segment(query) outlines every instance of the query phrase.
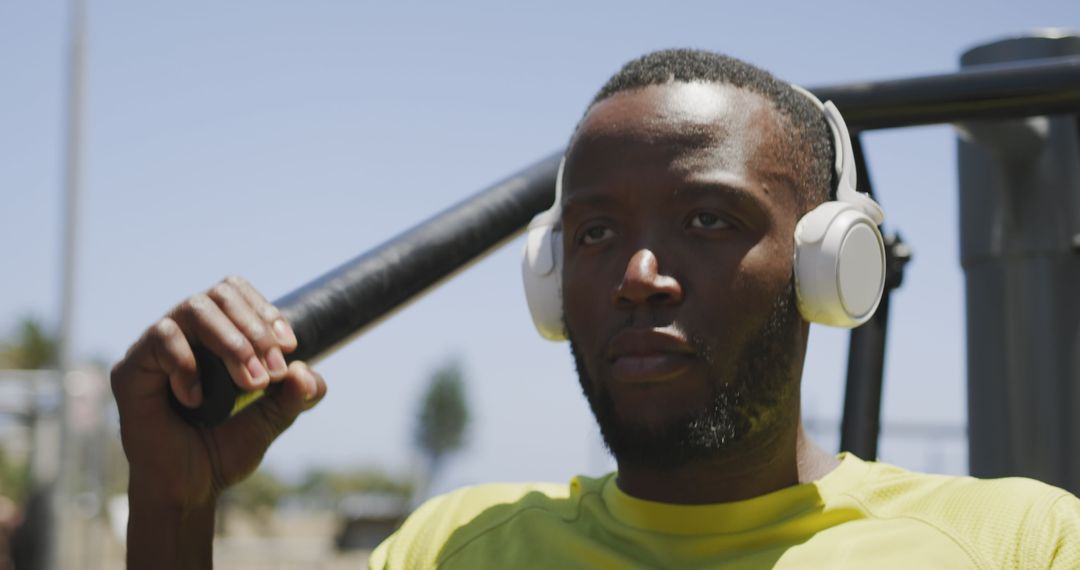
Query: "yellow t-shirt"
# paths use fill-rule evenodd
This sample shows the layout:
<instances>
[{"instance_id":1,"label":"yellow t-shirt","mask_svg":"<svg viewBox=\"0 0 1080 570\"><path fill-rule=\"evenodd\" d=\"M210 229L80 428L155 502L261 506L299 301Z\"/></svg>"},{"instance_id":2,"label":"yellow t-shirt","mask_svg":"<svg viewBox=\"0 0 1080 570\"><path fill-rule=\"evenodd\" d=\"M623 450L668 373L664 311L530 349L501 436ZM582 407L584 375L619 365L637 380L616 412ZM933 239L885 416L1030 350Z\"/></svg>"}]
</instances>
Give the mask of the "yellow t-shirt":
<instances>
[{"instance_id":1,"label":"yellow t-shirt","mask_svg":"<svg viewBox=\"0 0 1080 570\"><path fill-rule=\"evenodd\" d=\"M843 454L839 467L820 480L739 502L692 506L657 503L629 497L618 488L613 474L600 478L575 477L568 486L549 484L493 484L464 488L426 502L398 530L371 554L370 568L516 569L621 568L899 568L904 570L985 568L1080 569L1080 501L1068 492L1026 478L988 480L921 474Z\"/></svg>"}]
</instances>

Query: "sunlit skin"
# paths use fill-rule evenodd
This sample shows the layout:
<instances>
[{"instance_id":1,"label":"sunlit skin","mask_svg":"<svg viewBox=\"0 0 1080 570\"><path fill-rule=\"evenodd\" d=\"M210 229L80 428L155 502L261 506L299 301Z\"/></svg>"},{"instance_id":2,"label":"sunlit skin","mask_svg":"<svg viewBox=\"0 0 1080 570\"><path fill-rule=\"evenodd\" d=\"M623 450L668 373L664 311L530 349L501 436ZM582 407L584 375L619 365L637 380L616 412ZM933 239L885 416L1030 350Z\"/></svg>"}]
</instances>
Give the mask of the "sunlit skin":
<instances>
[{"instance_id":1,"label":"sunlit skin","mask_svg":"<svg viewBox=\"0 0 1080 570\"><path fill-rule=\"evenodd\" d=\"M699 409L713 384L733 377L741 349L766 320L774 300L790 284L794 227L805 208L797 199L792 174L783 157L789 152L779 134L789 125L764 97L727 85L677 82L619 93L595 105L583 120L569 150L564 181L563 219L564 253L563 293L566 320L589 376L612 396L620 421L655 427ZM744 448L670 470L619 463L618 485L638 498L677 503L711 503L745 499L818 478L836 466L838 460L809 442L800 427L798 389L809 330L803 321L790 346L792 395Z\"/></svg>"}]
</instances>

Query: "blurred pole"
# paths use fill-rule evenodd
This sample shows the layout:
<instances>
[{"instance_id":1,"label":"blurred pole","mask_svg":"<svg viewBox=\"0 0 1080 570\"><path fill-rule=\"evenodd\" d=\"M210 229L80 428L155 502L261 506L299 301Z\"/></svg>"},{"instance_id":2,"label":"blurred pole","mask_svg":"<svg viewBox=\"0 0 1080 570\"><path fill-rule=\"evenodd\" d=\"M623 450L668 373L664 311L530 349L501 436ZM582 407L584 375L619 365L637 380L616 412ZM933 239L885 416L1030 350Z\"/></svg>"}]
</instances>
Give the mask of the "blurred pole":
<instances>
[{"instance_id":1,"label":"blurred pole","mask_svg":"<svg viewBox=\"0 0 1080 570\"><path fill-rule=\"evenodd\" d=\"M59 341L59 365L62 376L60 410L59 473L50 502L53 519L45 526L50 534L48 553L43 553L41 568L52 570L74 568L75 561L70 552L70 526L71 485L74 475L71 459L68 384L76 365L73 346L73 325L77 268L78 224L78 200L80 176L83 73L83 63L85 35L85 12L83 0L70 0L70 39L64 184L63 223Z\"/></svg>"},{"instance_id":2,"label":"blurred pole","mask_svg":"<svg viewBox=\"0 0 1080 570\"><path fill-rule=\"evenodd\" d=\"M59 363L61 370L66 372L75 368L76 364L72 346L76 274L78 223L78 193L81 165L81 135L83 56L85 21L83 0L71 0L71 29L67 111L64 183L62 261L59 342Z\"/></svg>"},{"instance_id":3,"label":"blurred pole","mask_svg":"<svg viewBox=\"0 0 1080 570\"><path fill-rule=\"evenodd\" d=\"M98 570L102 565L104 530L103 510L105 493L104 463L106 450L103 433L109 392L108 382L102 370L91 367L71 371L66 375L64 388L68 414L64 423L68 429L67 445L69 472L64 475L63 497L67 500L66 507L64 558L61 568L80 568L84 570Z\"/></svg>"},{"instance_id":4,"label":"blurred pole","mask_svg":"<svg viewBox=\"0 0 1080 570\"><path fill-rule=\"evenodd\" d=\"M1020 475L1032 477L1080 493L1080 372L1080 294L1080 143L1075 116L1059 115L995 121L970 121L957 125L961 135L958 145L961 256L966 278L969 452L970 474L985 477ZM961 56L961 66L966 70L1012 62L1080 54L1080 36L1048 31L1035 35L999 41L974 47Z\"/></svg>"}]
</instances>

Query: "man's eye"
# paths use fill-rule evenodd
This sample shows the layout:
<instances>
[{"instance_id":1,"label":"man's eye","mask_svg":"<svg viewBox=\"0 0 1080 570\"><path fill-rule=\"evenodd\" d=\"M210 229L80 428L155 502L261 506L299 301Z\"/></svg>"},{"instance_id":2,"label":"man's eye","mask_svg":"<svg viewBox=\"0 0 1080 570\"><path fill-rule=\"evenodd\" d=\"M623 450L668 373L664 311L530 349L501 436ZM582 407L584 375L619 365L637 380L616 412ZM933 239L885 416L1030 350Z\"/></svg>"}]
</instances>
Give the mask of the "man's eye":
<instances>
[{"instance_id":1,"label":"man's eye","mask_svg":"<svg viewBox=\"0 0 1080 570\"><path fill-rule=\"evenodd\" d=\"M689 227L701 229L723 229L731 226L730 224L716 214L709 212L700 212L693 215L690 221Z\"/></svg>"},{"instance_id":2,"label":"man's eye","mask_svg":"<svg viewBox=\"0 0 1080 570\"><path fill-rule=\"evenodd\" d=\"M609 238L614 234L611 229L605 226L597 226L592 226L583 231L581 237L580 242L587 245L594 244Z\"/></svg>"}]
</instances>

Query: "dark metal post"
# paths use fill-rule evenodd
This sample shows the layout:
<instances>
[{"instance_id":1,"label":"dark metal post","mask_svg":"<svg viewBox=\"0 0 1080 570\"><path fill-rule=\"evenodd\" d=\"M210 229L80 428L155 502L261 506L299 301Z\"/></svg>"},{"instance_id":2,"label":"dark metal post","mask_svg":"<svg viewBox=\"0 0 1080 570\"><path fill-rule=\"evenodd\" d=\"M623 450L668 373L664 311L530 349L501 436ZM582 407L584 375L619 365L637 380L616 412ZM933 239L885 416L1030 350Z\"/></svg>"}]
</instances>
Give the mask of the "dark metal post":
<instances>
[{"instance_id":1,"label":"dark metal post","mask_svg":"<svg viewBox=\"0 0 1080 570\"><path fill-rule=\"evenodd\" d=\"M993 122L970 121L959 125L960 238L962 263L966 278L967 308L969 460L973 476L1025 475L1077 492L1080 488L1080 385L1080 258L1076 245L1080 237L1080 143L1074 116L1040 116ZM1080 36L1047 34L995 42L975 47L960 57L964 70L995 66L1007 62L1080 54Z\"/></svg>"},{"instance_id":2,"label":"dark metal post","mask_svg":"<svg viewBox=\"0 0 1080 570\"><path fill-rule=\"evenodd\" d=\"M850 337L848 367L841 432L840 450L849 451L862 458L871 460L876 458L880 433L880 415L886 347L886 334L889 315L891 293L902 283L903 267L911 258L910 250L899 235L885 236L887 271L885 290L882 299L874 315L868 322L852 331Z\"/></svg>"},{"instance_id":3,"label":"dark metal post","mask_svg":"<svg viewBox=\"0 0 1080 570\"><path fill-rule=\"evenodd\" d=\"M851 452L864 459L876 459L880 427L880 414L888 317L891 292L901 284L904 266L910 259L910 251L898 235L886 237L886 282L882 299L873 317L868 322L851 331L843 417L841 425L840 450ZM866 159L858 136L852 136L852 142L858 177L858 188L873 195Z\"/></svg>"},{"instance_id":4,"label":"dark metal post","mask_svg":"<svg viewBox=\"0 0 1080 570\"><path fill-rule=\"evenodd\" d=\"M873 318L850 333L849 350L843 414L842 418L840 448L868 460L876 459L880 432L880 414L886 339L890 294L886 291Z\"/></svg>"}]
</instances>

